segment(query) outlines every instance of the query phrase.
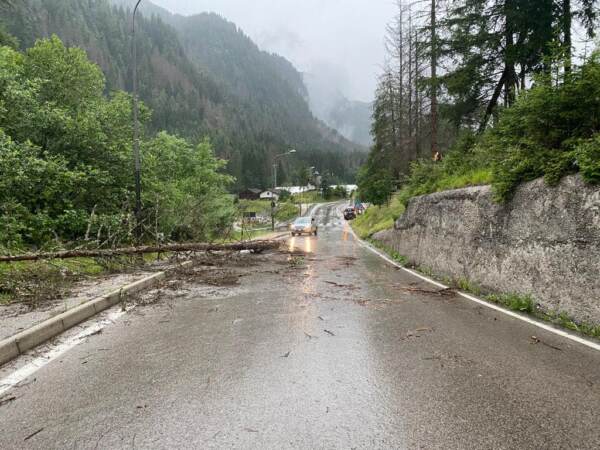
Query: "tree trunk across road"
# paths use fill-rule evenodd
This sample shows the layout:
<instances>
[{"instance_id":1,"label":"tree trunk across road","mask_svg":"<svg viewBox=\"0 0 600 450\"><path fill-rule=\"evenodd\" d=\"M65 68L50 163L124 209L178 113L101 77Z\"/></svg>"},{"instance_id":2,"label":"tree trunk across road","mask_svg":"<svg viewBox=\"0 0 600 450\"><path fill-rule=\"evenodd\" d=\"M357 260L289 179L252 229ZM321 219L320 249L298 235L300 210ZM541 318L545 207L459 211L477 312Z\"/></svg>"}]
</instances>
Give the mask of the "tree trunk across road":
<instances>
[{"instance_id":1,"label":"tree trunk across road","mask_svg":"<svg viewBox=\"0 0 600 450\"><path fill-rule=\"evenodd\" d=\"M0 256L0 262L8 262L31 261L57 259L62 259L86 257L95 258L110 257L156 253L224 251L242 251L247 250L257 252L278 248L281 244L279 241L250 241L245 242L226 244L192 243L182 244L173 244L161 246L146 246L115 249L99 250L70 250L58 252L54 252L8 256Z\"/></svg>"}]
</instances>

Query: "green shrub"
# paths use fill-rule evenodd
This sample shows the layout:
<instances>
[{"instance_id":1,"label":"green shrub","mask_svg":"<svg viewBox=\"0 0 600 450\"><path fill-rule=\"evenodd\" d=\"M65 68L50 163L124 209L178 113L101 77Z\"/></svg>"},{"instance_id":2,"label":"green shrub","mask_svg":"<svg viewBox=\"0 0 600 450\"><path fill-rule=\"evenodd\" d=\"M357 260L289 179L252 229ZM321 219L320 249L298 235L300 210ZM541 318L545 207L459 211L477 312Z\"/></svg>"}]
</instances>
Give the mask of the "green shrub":
<instances>
[{"instance_id":1,"label":"green shrub","mask_svg":"<svg viewBox=\"0 0 600 450\"><path fill-rule=\"evenodd\" d=\"M481 148L476 146L469 149L460 146L451 149L443 161L435 162L428 160L420 160L412 163L410 174L403 185L399 193L399 199L405 206L412 197L441 191L488 184L492 183L492 171L484 156Z\"/></svg>"},{"instance_id":2,"label":"green shrub","mask_svg":"<svg viewBox=\"0 0 600 450\"><path fill-rule=\"evenodd\" d=\"M383 205L389 200L395 189L395 183L390 170L377 167L368 163L360 169L357 177L359 189L358 193L361 200L376 205Z\"/></svg>"},{"instance_id":3,"label":"green shrub","mask_svg":"<svg viewBox=\"0 0 600 450\"><path fill-rule=\"evenodd\" d=\"M291 202L279 202L276 213L276 221L284 221L289 220L296 217L299 213L299 209L297 205Z\"/></svg>"},{"instance_id":4,"label":"green shrub","mask_svg":"<svg viewBox=\"0 0 600 450\"><path fill-rule=\"evenodd\" d=\"M563 176L581 170L587 181L597 181L599 160L597 134L600 130L600 54L595 54L588 62L570 74L562 84L557 84L546 78L538 78L533 88L521 95L515 104L501 113L499 123L487 132L482 141L482 146L489 150L493 161L493 182L496 199L503 202L509 199L519 184L543 176L549 184L557 184Z\"/></svg>"},{"instance_id":5,"label":"green shrub","mask_svg":"<svg viewBox=\"0 0 600 450\"><path fill-rule=\"evenodd\" d=\"M529 295L522 295L514 293L509 294L492 294L487 296L486 299L492 302L500 304L514 311L529 313L534 313L536 310L536 303L533 298Z\"/></svg>"},{"instance_id":6,"label":"green shrub","mask_svg":"<svg viewBox=\"0 0 600 450\"><path fill-rule=\"evenodd\" d=\"M575 149L574 153L578 167L584 179L590 183L600 184L600 133L592 139L581 143Z\"/></svg>"},{"instance_id":7,"label":"green shrub","mask_svg":"<svg viewBox=\"0 0 600 450\"><path fill-rule=\"evenodd\" d=\"M379 206L375 205L368 208L364 214L357 217L352 223L352 227L361 238L365 238L383 230L393 228L394 223L404 211L405 207L398 195L394 195L388 204Z\"/></svg>"},{"instance_id":8,"label":"green shrub","mask_svg":"<svg viewBox=\"0 0 600 450\"><path fill-rule=\"evenodd\" d=\"M84 50L67 47L54 35L51 39L42 39L24 53L0 46L0 246L5 248L44 247L83 240L87 233L104 243L109 238L112 245L132 240L132 203L131 96L124 92L105 95L105 80L100 68L89 60ZM212 239L230 227L235 213L232 199L225 190L234 180L223 172L226 162L216 158L208 140L193 145L181 138L165 133L142 141L144 229L148 236L158 233L173 239ZM140 121L142 128L149 123L150 111L140 102Z\"/></svg>"}]
</instances>

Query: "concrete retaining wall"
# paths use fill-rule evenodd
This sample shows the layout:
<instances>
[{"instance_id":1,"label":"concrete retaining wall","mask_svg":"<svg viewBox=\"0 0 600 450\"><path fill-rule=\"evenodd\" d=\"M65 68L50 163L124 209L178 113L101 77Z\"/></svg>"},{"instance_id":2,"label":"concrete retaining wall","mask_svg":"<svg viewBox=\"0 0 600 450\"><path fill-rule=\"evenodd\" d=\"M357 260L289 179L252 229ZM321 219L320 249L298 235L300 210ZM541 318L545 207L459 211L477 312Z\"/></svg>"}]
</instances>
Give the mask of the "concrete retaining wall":
<instances>
[{"instance_id":1,"label":"concrete retaining wall","mask_svg":"<svg viewBox=\"0 0 600 450\"><path fill-rule=\"evenodd\" d=\"M600 187L585 184L579 176L566 177L557 187L549 187L541 179L525 184L519 188L513 200L504 206L493 202L490 186L467 188L418 197L412 200L403 216L396 222L395 229L378 233L374 237L408 258L413 265L430 268L434 273L457 279L465 279L490 292L530 294L540 305L548 310L567 313L579 321L600 323Z\"/></svg>"}]
</instances>

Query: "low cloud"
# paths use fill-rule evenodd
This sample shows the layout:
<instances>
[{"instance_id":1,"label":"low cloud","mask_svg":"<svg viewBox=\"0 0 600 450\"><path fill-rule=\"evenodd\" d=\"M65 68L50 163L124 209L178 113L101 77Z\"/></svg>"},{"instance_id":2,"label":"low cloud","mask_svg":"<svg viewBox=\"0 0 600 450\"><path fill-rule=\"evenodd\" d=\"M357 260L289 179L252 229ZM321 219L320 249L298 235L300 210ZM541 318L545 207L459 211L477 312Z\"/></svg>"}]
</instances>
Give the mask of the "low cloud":
<instances>
[{"instance_id":1,"label":"low cloud","mask_svg":"<svg viewBox=\"0 0 600 450\"><path fill-rule=\"evenodd\" d=\"M301 2L294 0L153 0L158 4L180 14L190 14L208 11L216 12L237 24L264 49L281 54L291 60L301 71L317 75L319 68L328 67L326 77L334 82L344 95L352 99L367 101L372 99L377 77L384 57L384 42L385 25L393 16L395 8L393 0L305 0Z\"/></svg>"}]
</instances>

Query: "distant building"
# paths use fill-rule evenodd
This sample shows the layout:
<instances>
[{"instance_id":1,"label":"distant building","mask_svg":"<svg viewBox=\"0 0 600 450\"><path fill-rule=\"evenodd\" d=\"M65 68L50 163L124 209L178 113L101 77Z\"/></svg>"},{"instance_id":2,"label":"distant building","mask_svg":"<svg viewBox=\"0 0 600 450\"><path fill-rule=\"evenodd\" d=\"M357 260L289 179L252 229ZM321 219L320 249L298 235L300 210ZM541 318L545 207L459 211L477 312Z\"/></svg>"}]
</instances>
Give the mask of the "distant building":
<instances>
[{"instance_id":1,"label":"distant building","mask_svg":"<svg viewBox=\"0 0 600 450\"><path fill-rule=\"evenodd\" d=\"M312 191L316 190L316 186L309 184L306 186L294 186L282 187L278 187L278 190L284 190L294 195L301 193Z\"/></svg>"},{"instance_id":2,"label":"distant building","mask_svg":"<svg viewBox=\"0 0 600 450\"><path fill-rule=\"evenodd\" d=\"M241 192L238 194L240 200L259 200L261 197L261 192L263 192L259 189L255 189L251 188Z\"/></svg>"},{"instance_id":3,"label":"distant building","mask_svg":"<svg viewBox=\"0 0 600 450\"><path fill-rule=\"evenodd\" d=\"M280 192L279 190L269 190L262 192L260 195L260 199L277 201L279 200Z\"/></svg>"}]
</instances>

